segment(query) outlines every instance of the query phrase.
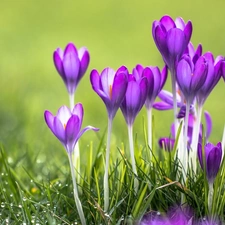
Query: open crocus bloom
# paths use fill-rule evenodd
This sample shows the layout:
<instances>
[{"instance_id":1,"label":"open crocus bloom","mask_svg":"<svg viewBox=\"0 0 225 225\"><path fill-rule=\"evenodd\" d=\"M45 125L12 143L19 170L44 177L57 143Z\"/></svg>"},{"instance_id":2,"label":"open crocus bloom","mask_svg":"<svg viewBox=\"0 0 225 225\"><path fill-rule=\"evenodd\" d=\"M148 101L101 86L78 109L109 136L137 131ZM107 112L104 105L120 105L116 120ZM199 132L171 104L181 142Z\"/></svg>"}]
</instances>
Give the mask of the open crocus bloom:
<instances>
[{"instance_id":1,"label":"open crocus bloom","mask_svg":"<svg viewBox=\"0 0 225 225\"><path fill-rule=\"evenodd\" d=\"M78 50L76 48L74 44L73 43L69 43L66 47L64 51L60 48L58 48L54 51L53 58L55 66L58 72L62 78L66 86L69 93L70 94L74 94L74 93L79 82L85 73L89 64L90 58L89 53L85 47L83 47Z\"/></svg>"},{"instance_id":2,"label":"open crocus bloom","mask_svg":"<svg viewBox=\"0 0 225 225\"><path fill-rule=\"evenodd\" d=\"M108 112L108 117L112 120L114 117L119 107L125 96L127 87L128 79L128 71L126 67L122 66L116 72L112 69L110 68L105 68L100 75L96 69L92 70L90 77L92 87L97 94L101 97L105 104Z\"/></svg>"},{"instance_id":3,"label":"open crocus bloom","mask_svg":"<svg viewBox=\"0 0 225 225\"><path fill-rule=\"evenodd\" d=\"M46 110L44 114L45 119L46 123L55 136L58 138L65 148L69 154L71 154L77 142L82 135L82 134L88 130L92 130L97 131L100 129L90 126L88 126L81 130L82 123L83 119L83 108L82 104L79 103L74 106L72 113L69 108L65 106L60 107L58 111L56 116L52 115L52 113Z\"/></svg>"}]
</instances>

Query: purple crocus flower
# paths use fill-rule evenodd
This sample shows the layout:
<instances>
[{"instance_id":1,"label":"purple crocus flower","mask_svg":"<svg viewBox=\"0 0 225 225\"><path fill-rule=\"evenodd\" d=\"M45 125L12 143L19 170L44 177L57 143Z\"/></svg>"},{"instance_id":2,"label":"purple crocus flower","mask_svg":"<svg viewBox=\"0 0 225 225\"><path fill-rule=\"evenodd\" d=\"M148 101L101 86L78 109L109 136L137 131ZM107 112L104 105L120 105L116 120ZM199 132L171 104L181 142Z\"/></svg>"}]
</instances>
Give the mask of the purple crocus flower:
<instances>
[{"instance_id":1,"label":"purple crocus flower","mask_svg":"<svg viewBox=\"0 0 225 225\"><path fill-rule=\"evenodd\" d=\"M146 77L142 77L141 79L137 80L135 78L132 74L128 76L129 81L128 84L125 97L121 104L120 108L128 125L129 126L133 125L135 119L139 111L140 111L144 104L146 100L148 89L148 81Z\"/></svg>"},{"instance_id":2,"label":"purple crocus flower","mask_svg":"<svg viewBox=\"0 0 225 225\"><path fill-rule=\"evenodd\" d=\"M188 54L191 58L193 63L195 64L198 59L202 54L202 46L200 43L195 50L194 47L192 43L190 41L189 43L184 53L184 54Z\"/></svg>"},{"instance_id":3,"label":"purple crocus flower","mask_svg":"<svg viewBox=\"0 0 225 225\"><path fill-rule=\"evenodd\" d=\"M218 56L215 61L213 55L211 52L208 52L203 55L208 65L208 69L206 79L204 83L200 89L199 90L196 97L198 105L202 106L209 95L220 79L221 77L221 68L222 56Z\"/></svg>"},{"instance_id":4,"label":"purple crocus flower","mask_svg":"<svg viewBox=\"0 0 225 225\"><path fill-rule=\"evenodd\" d=\"M178 85L184 96L186 101L190 103L192 103L196 95L205 82L206 80L208 70L208 66L207 62L205 58L201 56L196 62L195 65L189 55L183 55L182 59L179 62L177 68L177 81Z\"/></svg>"},{"instance_id":5,"label":"purple crocus flower","mask_svg":"<svg viewBox=\"0 0 225 225\"><path fill-rule=\"evenodd\" d=\"M216 146L211 143L207 143L204 148L206 173L207 178L209 183L213 183L219 170L222 157L222 147L220 141ZM199 142L198 147L198 156L201 167L204 171L204 165L202 153L202 146Z\"/></svg>"},{"instance_id":6,"label":"purple crocus flower","mask_svg":"<svg viewBox=\"0 0 225 225\"><path fill-rule=\"evenodd\" d=\"M82 104L79 103L74 106L72 113L69 108L65 106L60 107L58 111L56 116L55 116L50 112L46 110L44 114L45 119L46 123L55 136L58 138L65 148L68 153L68 154L72 154L73 151L76 144L79 139L87 130L92 130L97 131L100 129L90 126L88 126L81 130L82 123L83 119L83 115L84 113Z\"/></svg>"},{"instance_id":7,"label":"purple crocus flower","mask_svg":"<svg viewBox=\"0 0 225 225\"><path fill-rule=\"evenodd\" d=\"M114 117L124 98L126 92L128 80L128 71L126 67L122 66L115 72L113 69L109 68L104 69L100 76L97 70L92 70L90 77L92 87L97 94L101 97L105 104L108 112L108 117L112 120Z\"/></svg>"},{"instance_id":8,"label":"purple crocus flower","mask_svg":"<svg viewBox=\"0 0 225 225\"><path fill-rule=\"evenodd\" d=\"M155 42L157 47L162 55L163 58L170 70L174 70L176 62L180 59L185 50L186 49L191 37L192 33L192 24L189 20L186 25L182 18L178 18L174 21L170 16L166 15L165 15L158 21L154 21L153 23L152 30L153 38Z\"/></svg>"},{"instance_id":9,"label":"purple crocus flower","mask_svg":"<svg viewBox=\"0 0 225 225\"><path fill-rule=\"evenodd\" d=\"M157 67L150 66L145 68L141 65L139 64L133 70L133 74L136 78L137 79L142 77L146 77L148 81L148 91L145 104L147 109L153 108L152 107L152 106L157 96L162 89L165 83L167 78L168 72L167 66L163 67L162 71Z\"/></svg>"},{"instance_id":10,"label":"purple crocus flower","mask_svg":"<svg viewBox=\"0 0 225 225\"><path fill-rule=\"evenodd\" d=\"M69 95L73 95L79 82L85 73L89 64L89 62L90 58L89 53L85 47L83 47L78 50L76 48L74 44L73 43L69 43L66 47L64 51L60 48L58 48L54 51L53 58L55 66L58 72L62 78L67 88Z\"/></svg>"}]
</instances>

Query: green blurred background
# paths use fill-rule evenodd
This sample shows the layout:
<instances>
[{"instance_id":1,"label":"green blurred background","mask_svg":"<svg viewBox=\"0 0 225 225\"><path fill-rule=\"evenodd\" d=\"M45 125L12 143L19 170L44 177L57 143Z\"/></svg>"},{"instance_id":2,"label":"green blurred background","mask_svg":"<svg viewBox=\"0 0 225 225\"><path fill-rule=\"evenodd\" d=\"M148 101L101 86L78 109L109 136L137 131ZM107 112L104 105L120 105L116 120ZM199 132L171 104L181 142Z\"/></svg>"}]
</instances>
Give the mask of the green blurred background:
<instances>
[{"instance_id":1,"label":"green blurred background","mask_svg":"<svg viewBox=\"0 0 225 225\"><path fill-rule=\"evenodd\" d=\"M76 93L76 102L82 102L85 110L85 116L83 126L92 125L101 128L97 135L91 132L85 134L80 141L82 158L88 151L87 144L93 139L95 149L107 125L106 109L102 101L92 89L89 80L90 71L94 68L100 71L109 66L115 69L122 65L126 65L131 70L136 64L164 66L161 57L153 41L151 32L152 22L161 18L164 14L168 14L174 18L181 16L186 21L190 19L193 23L193 32L192 41L195 46L202 42L204 52L211 51L216 56L220 54L225 56L225 29L224 25L225 17L225 0L214 1L208 0L171 1L167 0L142 0L138 1L124 0L86 0L82 1L72 0L56 0L52 1L42 0L0 0L1 11L0 18L0 139L9 157L9 161L13 164L19 156L28 153L35 156L38 164L43 165L50 165L54 162L58 167L62 167L64 163L61 159L65 154L59 142L52 134L45 124L42 113L47 109L55 114L58 108L64 104L69 105L68 96L64 85L53 64L52 55L54 50L58 47L64 48L68 42L74 42L78 48L86 46L90 52L91 60L88 71L81 81ZM225 83L221 80L205 104L205 109L211 113L213 121L213 133L210 140L214 142L220 141L225 120L225 105L224 101L225 93ZM172 112L157 112L154 109L156 137L169 135L169 128L172 121ZM118 111L113 128L112 144L119 145L122 141L127 143L127 129L122 114ZM143 118L146 119L146 113L143 109L135 122L134 131L138 133L139 143L144 144L143 129ZM171 91L169 79L165 88ZM43 170L36 173L43 174Z\"/></svg>"}]
</instances>

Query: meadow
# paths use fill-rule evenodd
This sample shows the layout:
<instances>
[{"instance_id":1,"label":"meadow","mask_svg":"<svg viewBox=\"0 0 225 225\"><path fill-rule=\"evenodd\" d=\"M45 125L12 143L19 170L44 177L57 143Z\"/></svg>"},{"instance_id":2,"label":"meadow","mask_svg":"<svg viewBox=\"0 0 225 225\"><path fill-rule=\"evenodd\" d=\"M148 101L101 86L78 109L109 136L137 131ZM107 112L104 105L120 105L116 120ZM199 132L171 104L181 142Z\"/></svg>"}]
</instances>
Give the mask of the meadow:
<instances>
[{"instance_id":1,"label":"meadow","mask_svg":"<svg viewBox=\"0 0 225 225\"><path fill-rule=\"evenodd\" d=\"M65 151L49 130L44 121L44 111L47 109L55 113L61 105L69 105L69 101L65 86L54 67L52 56L54 50L58 47L64 48L68 42L73 42L77 47L87 46L91 58L88 70L77 88L75 102L82 102L84 109L84 116L83 127L90 124L101 129L96 133L91 132L84 135L79 142L81 153L81 168L86 166L86 159L90 153L90 145L93 146L93 154L95 155L99 145L103 150L106 142L107 114L104 104L92 89L90 82L90 72L94 68L101 72L107 66L116 69L125 64L130 71L138 64L163 67L163 60L154 43L151 32L152 22L167 14L174 18L181 16L186 21L191 20L193 24L193 34L191 40L195 47L200 42L203 47L203 52L211 51L214 55L225 55L225 31L224 26L225 16L224 12L225 2L221 0L214 2L209 0L189 1L148 0L136 1L121 0L107 1L100 0L72 1L17 0L11 1L1 0L0 4L2 11L0 15L0 131L0 174L2 201L16 205L12 212L4 211L5 206L0 209L1 216L0 220L1 224L31 224L34 216L30 214L33 202L42 200L42 206L48 208L47 204L51 204L51 210L45 224L70 224L73 220L73 214L69 211L73 209L73 201L66 196L71 194L70 185L70 175L68 161ZM216 143L221 140L225 121L224 82L222 78L206 102L204 109L211 114L213 122L213 130L209 141ZM113 126L111 145L112 154L119 155L118 146L128 145L127 131L126 124L121 112L118 110ZM172 111L161 112L154 110L155 136L156 149L158 137L170 135L170 126L173 121L173 115ZM145 145L145 141L143 128L146 121L146 112L143 108L135 121L134 128L138 145ZM23 208L20 219L13 218L13 211L20 211L20 204ZM62 193L62 199L49 200L52 193L57 196L58 191ZM171 90L170 75L164 89ZM30 196L30 202L22 201L22 196ZM58 209L57 205L65 206L66 210ZM15 196L10 200L11 193ZM47 209L41 208L40 213ZM12 176L7 179L6 174ZM16 179L16 184L12 181Z\"/></svg>"}]
</instances>

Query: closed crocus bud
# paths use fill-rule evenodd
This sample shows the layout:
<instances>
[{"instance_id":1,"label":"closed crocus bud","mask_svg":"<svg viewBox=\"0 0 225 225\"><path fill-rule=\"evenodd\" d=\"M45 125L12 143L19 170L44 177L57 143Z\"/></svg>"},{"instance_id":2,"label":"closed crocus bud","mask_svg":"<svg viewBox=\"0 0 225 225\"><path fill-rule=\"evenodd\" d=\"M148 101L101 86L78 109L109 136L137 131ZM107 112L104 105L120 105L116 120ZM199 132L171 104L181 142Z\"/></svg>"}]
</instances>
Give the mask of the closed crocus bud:
<instances>
[{"instance_id":1,"label":"closed crocus bud","mask_svg":"<svg viewBox=\"0 0 225 225\"><path fill-rule=\"evenodd\" d=\"M123 101L122 102L120 107L123 114L125 118L126 122L130 127L131 124L132 126L137 115L145 103L148 90L148 82L146 77L143 77L138 80L136 80L134 76L132 74L130 75L129 76L129 80L125 96Z\"/></svg>"},{"instance_id":2,"label":"closed crocus bud","mask_svg":"<svg viewBox=\"0 0 225 225\"><path fill-rule=\"evenodd\" d=\"M100 75L97 70L92 70L90 77L90 79L92 86L93 90L101 97L105 104L107 109L108 115L108 116L111 120L113 119L123 100L125 96L127 88L128 80L128 71L126 67L122 66L115 72L113 69L109 68L104 69Z\"/></svg>"},{"instance_id":3,"label":"closed crocus bud","mask_svg":"<svg viewBox=\"0 0 225 225\"><path fill-rule=\"evenodd\" d=\"M73 43L69 43L66 47L64 51L60 48L58 48L54 51L53 58L55 66L58 72L62 78L67 88L68 92L70 95L74 94L74 93L79 82L85 73L89 64L89 62L90 58L89 53L85 47L83 47L78 50L76 48L74 44Z\"/></svg>"},{"instance_id":4,"label":"closed crocus bud","mask_svg":"<svg viewBox=\"0 0 225 225\"><path fill-rule=\"evenodd\" d=\"M197 60L195 64L192 61L191 57L188 55L184 55L177 65L177 72L176 76L178 85L184 96L186 101L189 101L189 103L192 103L195 97L199 90L203 85L206 79L207 74L208 70L208 65L206 59L202 56Z\"/></svg>"},{"instance_id":5,"label":"closed crocus bud","mask_svg":"<svg viewBox=\"0 0 225 225\"><path fill-rule=\"evenodd\" d=\"M208 68L205 81L201 88L199 90L196 96L197 101L198 105L203 106L206 100L209 95L220 79L221 77L221 70L222 56L218 56L215 61L213 55L211 52L208 52L203 55L207 63L208 67Z\"/></svg>"},{"instance_id":6,"label":"closed crocus bud","mask_svg":"<svg viewBox=\"0 0 225 225\"><path fill-rule=\"evenodd\" d=\"M203 150L204 152L205 157L205 161L206 175L209 183L213 183L219 170L222 157L222 147L220 141L216 146L211 143L207 143L204 148L204 150L202 148L202 146L199 142L198 147L198 156L200 164L202 169L204 169L204 163L202 153Z\"/></svg>"},{"instance_id":7,"label":"closed crocus bud","mask_svg":"<svg viewBox=\"0 0 225 225\"><path fill-rule=\"evenodd\" d=\"M186 25L182 18L178 18L174 21L170 16L166 15L159 20L160 21L155 21L153 22L152 31L153 38L155 42L157 47L170 70L174 70L175 66L175 64L181 57L187 47L191 37L192 33L192 24L189 20Z\"/></svg>"},{"instance_id":8,"label":"closed crocus bud","mask_svg":"<svg viewBox=\"0 0 225 225\"><path fill-rule=\"evenodd\" d=\"M65 148L68 153L68 154L72 154L73 151L76 144L79 139L87 130L92 130L96 131L100 130L96 128L91 126L88 126L81 130L82 123L83 119L83 108L82 104L79 103L74 106L72 113L69 108L65 106L60 107L55 117L51 112L50 112L46 110L44 114L45 119L46 123L54 135L58 138Z\"/></svg>"}]
</instances>

